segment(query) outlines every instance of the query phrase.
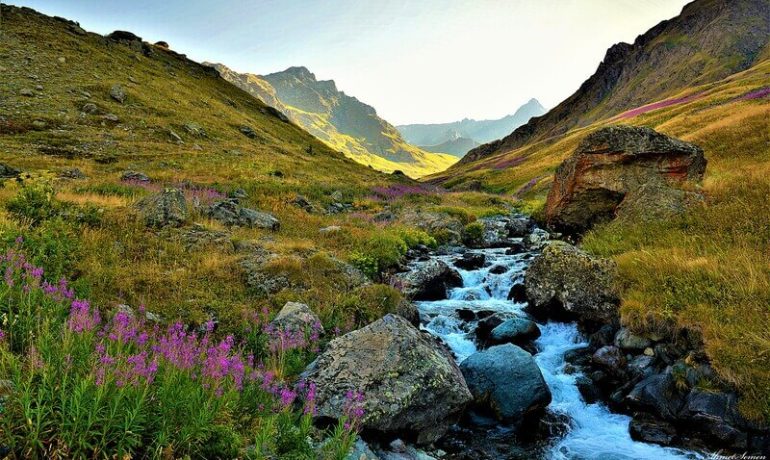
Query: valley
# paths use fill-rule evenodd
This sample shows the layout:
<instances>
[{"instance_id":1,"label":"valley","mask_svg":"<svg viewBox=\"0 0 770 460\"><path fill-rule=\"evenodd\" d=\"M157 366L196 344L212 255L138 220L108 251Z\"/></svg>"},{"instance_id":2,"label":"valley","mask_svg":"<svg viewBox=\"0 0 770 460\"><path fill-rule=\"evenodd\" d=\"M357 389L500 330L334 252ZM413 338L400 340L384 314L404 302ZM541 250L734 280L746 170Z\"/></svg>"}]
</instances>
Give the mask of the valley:
<instances>
[{"instance_id":1,"label":"valley","mask_svg":"<svg viewBox=\"0 0 770 460\"><path fill-rule=\"evenodd\" d=\"M87 30L71 18L53 17L25 7L0 4L0 454L0 458L293 459L353 460L686 459L770 456L770 226L770 4L765 0L696 0L632 41L613 45L579 90L548 111L534 98L501 119L392 125L371 106L300 66L262 75L237 72L226 63L196 62L167 42L152 42L124 29L102 35ZM255 60L282 52L259 44ZM299 9L311 36L329 44ZM361 33L369 24L349 26Z\"/></svg>"}]
</instances>

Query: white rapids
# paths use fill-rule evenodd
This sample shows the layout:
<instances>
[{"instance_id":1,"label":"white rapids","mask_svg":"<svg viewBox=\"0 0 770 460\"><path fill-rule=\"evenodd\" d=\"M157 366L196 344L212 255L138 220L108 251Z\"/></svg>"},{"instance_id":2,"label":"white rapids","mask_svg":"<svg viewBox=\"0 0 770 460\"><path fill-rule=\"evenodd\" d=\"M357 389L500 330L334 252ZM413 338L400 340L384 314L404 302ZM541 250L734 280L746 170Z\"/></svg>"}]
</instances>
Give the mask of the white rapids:
<instances>
[{"instance_id":1,"label":"white rapids","mask_svg":"<svg viewBox=\"0 0 770 460\"><path fill-rule=\"evenodd\" d=\"M570 419L570 427L565 436L553 440L544 458L550 460L634 460L703 459L701 454L634 441L629 434L630 416L612 413L602 403L588 404L583 400L576 383L580 373L566 373L564 357L568 351L587 346L587 342L578 331L576 324L550 322L539 325L542 335L535 343L539 352L534 357L552 393L551 411L568 415ZM446 300L417 302L424 329L441 338L451 350L459 363L477 351L474 333L476 321L463 321L458 315L458 311L489 312L525 315L525 305L508 300L508 295L514 283L523 281L530 255L524 254L507 255L503 249L474 250L486 256L486 266L477 270L458 270L463 280L463 286L451 290ZM436 256L451 265L458 255Z\"/></svg>"}]
</instances>

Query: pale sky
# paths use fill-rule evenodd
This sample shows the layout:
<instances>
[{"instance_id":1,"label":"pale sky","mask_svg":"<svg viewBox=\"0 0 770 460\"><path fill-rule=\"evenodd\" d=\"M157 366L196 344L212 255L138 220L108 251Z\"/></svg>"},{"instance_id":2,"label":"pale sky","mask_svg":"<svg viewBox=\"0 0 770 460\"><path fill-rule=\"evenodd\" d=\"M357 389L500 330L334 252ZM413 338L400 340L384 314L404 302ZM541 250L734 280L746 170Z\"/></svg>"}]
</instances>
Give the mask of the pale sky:
<instances>
[{"instance_id":1,"label":"pale sky","mask_svg":"<svg viewBox=\"0 0 770 460\"><path fill-rule=\"evenodd\" d=\"M199 61L221 62L238 71L265 74L300 65L308 67L320 79L334 79L339 89L375 107L379 115L394 124L447 122L466 118L484 119L505 116L534 96L549 109L570 95L595 71L609 45L622 41L630 42L660 21L677 15L689 0L249 0L13 0L7 3L25 6L80 22L85 29L104 34L117 29L132 31L147 41L167 40L173 49Z\"/></svg>"}]
</instances>

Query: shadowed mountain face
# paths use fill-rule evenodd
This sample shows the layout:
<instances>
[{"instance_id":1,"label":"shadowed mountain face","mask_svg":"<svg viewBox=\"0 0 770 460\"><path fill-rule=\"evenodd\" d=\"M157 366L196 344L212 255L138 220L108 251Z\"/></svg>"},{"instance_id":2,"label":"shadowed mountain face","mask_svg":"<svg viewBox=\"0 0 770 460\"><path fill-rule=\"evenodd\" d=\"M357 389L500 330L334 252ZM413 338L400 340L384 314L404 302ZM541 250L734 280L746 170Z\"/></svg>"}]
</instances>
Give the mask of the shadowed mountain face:
<instances>
[{"instance_id":1,"label":"shadowed mountain face","mask_svg":"<svg viewBox=\"0 0 770 460\"><path fill-rule=\"evenodd\" d=\"M513 130L526 123L533 117L543 115L547 110L534 98L517 109L515 113L496 120L481 120L465 119L457 122L434 124L413 124L396 126L404 138L413 145L428 146L435 146L437 149L423 147L431 151L438 151L450 153L462 156L469 150L480 144L489 142L500 138L508 134ZM473 141L476 145L466 141L461 143L456 142L460 137ZM450 148L456 148L452 151L438 149L445 144ZM459 147L469 146L463 151Z\"/></svg>"},{"instance_id":2,"label":"shadowed mountain face","mask_svg":"<svg viewBox=\"0 0 770 460\"><path fill-rule=\"evenodd\" d=\"M461 158L463 156L470 150L481 145L473 139L462 137L458 133L454 133L454 137L439 144L424 146L420 146L421 149L432 152L448 153Z\"/></svg>"},{"instance_id":3,"label":"shadowed mountain face","mask_svg":"<svg viewBox=\"0 0 770 460\"><path fill-rule=\"evenodd\" d=\"M610 48L596 72L570 97L543 116L535 118L503 139L476 148L463 158L461 163L468 163L485 157L517 148L530 142L561 135L573 128L586 126L594 122L647 103L675 95L686 88L718 81L734 73L747 69L767 55L770 38L770 3L766 0L696 0L685 7L679 16L662 22L637 38L633 44L621 43Z\"/></svg>"},{"instance_id":4,"label":"shadowed mountain face","mask_svg":"<svg viewBox=\"0 0 770 460\"><path fill-rule=\"evenodd\" d=\"M334 81L320 81L305 67L292 67L284 71L262 76L250 74L240 74L220 64L211 64L224 78L240 87L259 99L286 114L289 118L332 147L341 151L358 162L388 172L400 170L411 176L416 177L444 170L456 161L456 157L443 153L431 153L409 144L393 126L378 116L374 108L338 90Z\"/></svg>"}]
</instances>

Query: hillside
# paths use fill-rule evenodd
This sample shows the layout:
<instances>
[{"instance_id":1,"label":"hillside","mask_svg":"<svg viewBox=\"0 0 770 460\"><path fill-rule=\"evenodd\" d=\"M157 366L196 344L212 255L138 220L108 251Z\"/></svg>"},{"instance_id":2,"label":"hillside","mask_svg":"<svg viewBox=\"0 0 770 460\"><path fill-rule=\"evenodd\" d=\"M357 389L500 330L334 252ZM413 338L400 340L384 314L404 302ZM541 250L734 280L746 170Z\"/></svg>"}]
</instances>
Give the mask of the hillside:
<instances>
[{"instance_id":1,"label":"hillside","mask_svg":"<svg viewBox=\"0 0 770 460\"><path fill-rule=\"evenodd\" d=\"M464 156L468 151L480 145L479 143L472 139L465 137L461 137L458 135L439 144L434 145L420 146L421 149L432 152L444 152L460 157Z\"/></svg>"},{"instance_id":2,"label":"hillside","mask_svg":"<svg viewBox=\"0 0 770 460\"><path fill-rule=\"evenodd\" d=\"M398 130L407 141L415 145L426 146L440 145L448 141L452 141L458 138L465 138L470 139L479 144L485 143L502 138L518 127L527 123L530 119L544 114L547 110L535 99L531 99L512 114L499 119L491 120L481 120L465 119L457 122L434 124L414 124L397 126ZM470 148L458 155L463 156Z\"/></svg>"},{"instance_id":3,"label":"hillside","mask_svg":"<svg viewBox=\"0 0 770 460\"><path fill-rule=\"evenodd\" d=\"M536 118L499 140L474 149L461 162L466 164L481 158L511 150L535 141L544 140L563 135L572 129L582 127L649 102L673 97L688 88L719 81L732 74L747 69L767 56L770 39L770 4L765 0L736 0L727 2L719 0L696 0L685 7L679 16L662 22L637 38L633 44L619 43L610 48L596 72L570 97L541 117Z\"/></svg>"},{"instance_id":4,"label":"hillside","mask_svg":"<svg viewBox=\"0 0 770 460\"><path fill-rule=\"evenodd\" d=\"M394 127L378 116L375 109L338 90L334 81L318 81L315 76L304 67L293 67L284 71L263 76L236 73L222 64L208 64L217 69L224 78L287 115L293 121L334 149L341 151L359 163L387 172L400 170L414 178L444 170L457 160L444 152L430 153L407 143Z\"/></svg>"}]
</instances>

